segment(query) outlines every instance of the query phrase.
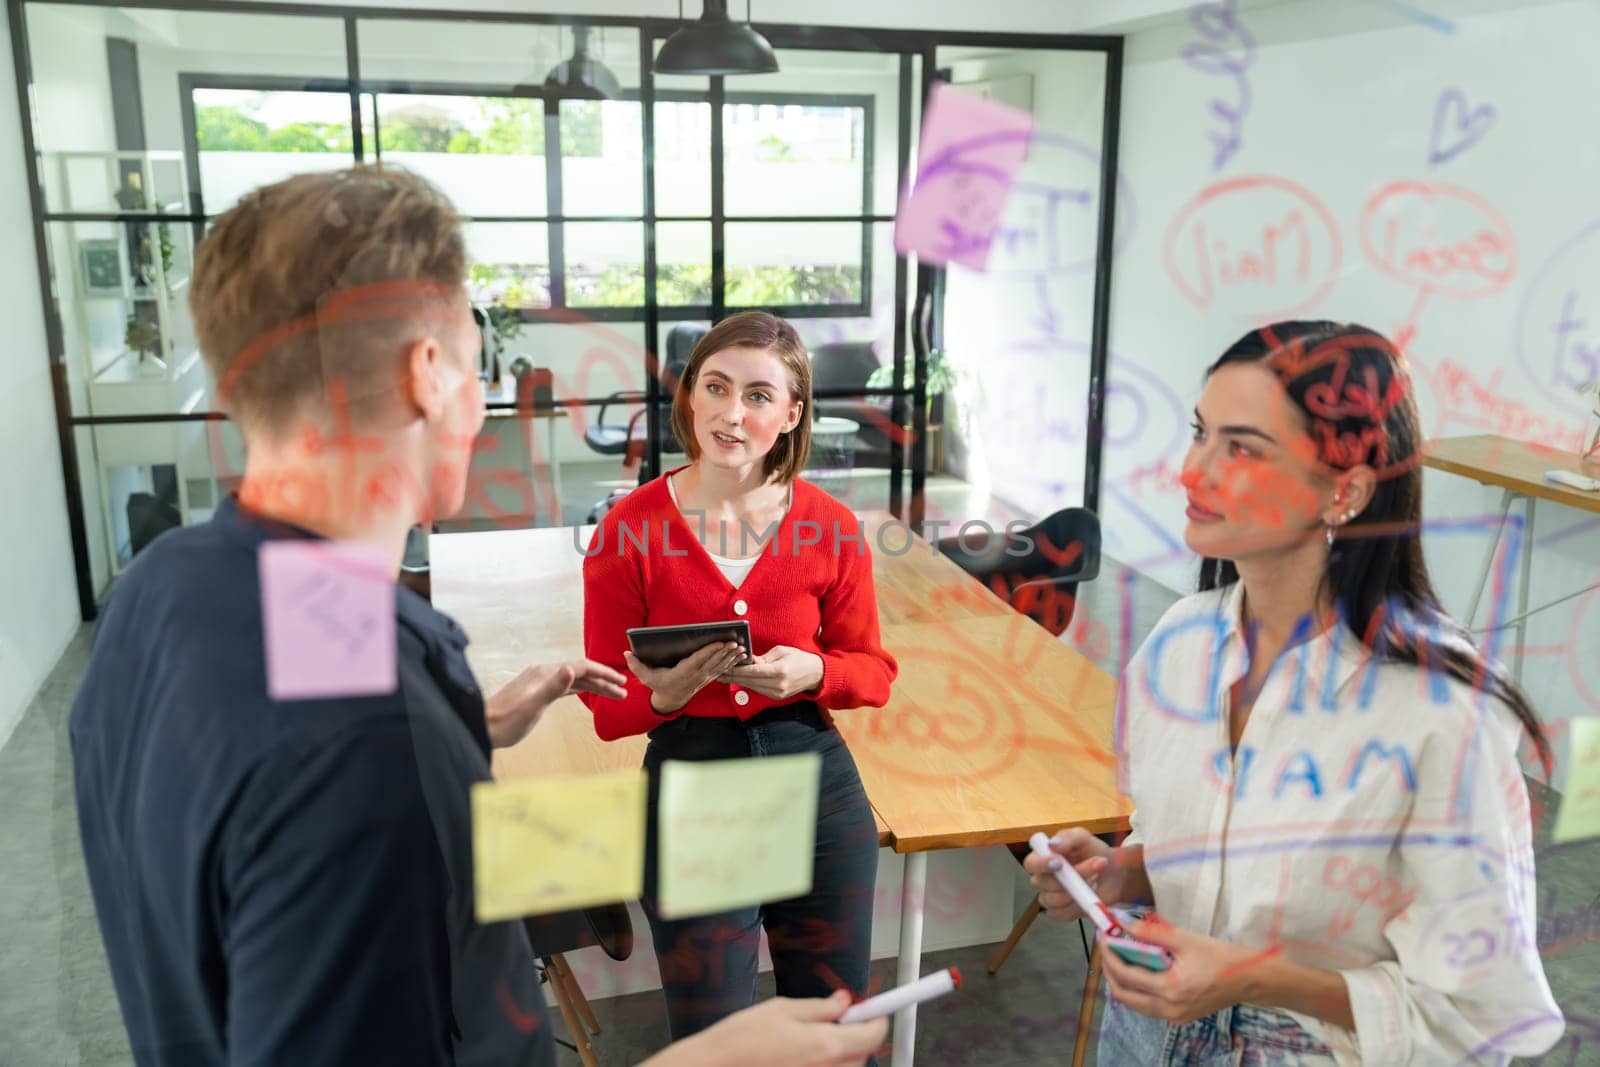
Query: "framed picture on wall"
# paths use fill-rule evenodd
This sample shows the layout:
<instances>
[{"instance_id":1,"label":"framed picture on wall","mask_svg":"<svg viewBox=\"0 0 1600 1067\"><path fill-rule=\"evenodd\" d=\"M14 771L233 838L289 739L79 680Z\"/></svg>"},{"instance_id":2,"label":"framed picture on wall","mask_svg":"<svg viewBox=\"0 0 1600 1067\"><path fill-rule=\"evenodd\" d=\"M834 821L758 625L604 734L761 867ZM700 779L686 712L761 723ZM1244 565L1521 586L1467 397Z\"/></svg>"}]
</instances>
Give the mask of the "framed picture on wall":
<instances>
[{"instance_id":1,"label":"framed picture on wall","mask_svg":"<svg viewBox=\"0 0 1600 1067\"><path fill-rule=\"evenodd\" d=\"M99 296L126 296L126 290L122 246L118 238L83 239L79 244L79 255L84 295Z\"/></svg>"}]
</instances>

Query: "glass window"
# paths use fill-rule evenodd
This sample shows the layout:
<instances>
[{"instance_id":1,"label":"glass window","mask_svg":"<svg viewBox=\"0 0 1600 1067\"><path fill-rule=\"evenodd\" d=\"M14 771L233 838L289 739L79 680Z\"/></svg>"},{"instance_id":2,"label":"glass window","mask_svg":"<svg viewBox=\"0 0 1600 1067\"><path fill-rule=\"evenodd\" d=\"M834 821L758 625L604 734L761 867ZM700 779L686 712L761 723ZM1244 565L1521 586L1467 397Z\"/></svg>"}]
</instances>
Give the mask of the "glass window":
<instances>
[{"instance_id":1,"label":"glass window","mask_svg":"<svg viewBox=\"0 0 1600 1067\"><path fill-rule=\"evenodd\" d=\"M468 288L475 304L521 309L549 308L552 303L548 226L544 223L479 223L467 224L464 229L468 256Z\"/></svg>"},{"instance_id":2,"label":"glass window","mask_svg":"<svg viewBox=\"0 0 1600 1067\"><path fill-rule=\"evenodd\" d=\"M467 217L622 216L642 214L642 130L638 100L592 100L472 94L439 84L433 92L364 92L361 97L364 156L406 166L435 182ZM839 98L769 94L757 101L729 104L724 113L730 147L724 154L729 216L755 212L794 216L860 211L871 100L841 105ZM640 309L644 302L642 222L557 221L469 225L470 288L478 301L522 310L555 307ZM194 85L194 140L208 211L218 199L225 208L251 187L312 167L338 168L350 161L349 95L343 90ZM734 223L726 224L725 305L839 309L864 303L873 255L863 240L870 224ZM710 211L710 107L703 101L671 99L656 102L658 215ZM658 303L669 309L711 305L711 229L707 223L666 221L657 224ZM559 204L546 186L550 166L559 166L562 178ZM741 202L735 193L741 186L752 193Z\"/></svg>"},{"instance_id":3,"label":"glass window","mask_svg":"<svg viewBox=\"0 0 1600 1067\"><path fill-rule=\"evenodd\" d=\"M728 223L725 229L726 251L726 303L727 307L819 305L857 305L863 302L863 238L868 229L862 224L844 223L763 222L759 223Z\"/></svg>"},{"instance_id":4,"label":"glass window","mask_svg":"<svg viewBox=\"0 0 1600 1067\"><path fill-rule=\"evenodd\" d=\"M711 108L708 102L658 100L655 106L654 138L655 142L654 175L657 214L663 216L709 216L711 212Z\"/></svg>"},{"instance_id":5,"label":"glass window","mask_svg":"<svg viewBox=\"0 0 1600 1067\"><path fill-rule=\"evenodd\" d=\"M642 164L643 151L641 109L637 100L563 100L559 103L563 215L639 215L643 213Z\"/></svg>"},{"instance_id":6,"label":"glass window","mask_svg":"<svg viewBox=\"0 0 1600 1067\"><path fill-rule=\"evenodd\" d=\"M865 213L863 181L867 173L865 153L870 97L857 104L828 104L774 103L770 97L760 104L730 103L724 106L725 209L728 215L855 215Z\"/></svg>"},{"instance_id":7,"label":"glass window","mask_svg":"<svg viewBox=\"0 0 1600 1067\"><path fill-rule=\"evenodd\" d=\"M657 224L657 302L662 307L707 307L711 302L711 233L709 224L696 222L665 222Z\"/></svg>"},{"instance_id":8,"label":"glass window","mask_svg":"<svg viewBox=\"0 0 1600 1067\"><path fill-rule=\"evenodd\" d=\"M567 304L572 307L639 307L643 305L643 225L639 223L607 223L569 223L564 226L564 279Z\"/></svg>"},{"instance_id":9,"label":"glass window","mask_svg":"<svg viewBox=\"0 0 1600 1067\"><path fill-rule=\"evenodd\" d=\"M463 214L490 216L541 216L547 213L545 106L540 98L455 95L377 94L377 149L384 160L410 168L437 184Z\"/></svg>"},{"instance_id":10,"label":"glass window","mask_svg":"<svg viewBox=\"0 0 1600 1067\"><path fill-rule=\"evenodd\" d=\"M191 91L200 194L205 212L218 215L233 205L245 192L299 173L347 168L352 164L353 140L348 92L328 91L216 88L195 86Z\"/></svg>"}]
</instances>

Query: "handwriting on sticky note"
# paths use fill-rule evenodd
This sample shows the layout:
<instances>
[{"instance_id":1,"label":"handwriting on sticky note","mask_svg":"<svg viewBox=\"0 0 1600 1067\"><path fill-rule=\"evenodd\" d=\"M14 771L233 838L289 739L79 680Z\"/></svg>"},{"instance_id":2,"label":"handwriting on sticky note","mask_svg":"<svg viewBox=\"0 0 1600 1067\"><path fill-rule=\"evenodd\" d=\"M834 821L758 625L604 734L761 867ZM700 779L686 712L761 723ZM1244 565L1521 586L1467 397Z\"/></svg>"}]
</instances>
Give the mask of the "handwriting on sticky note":
<instances>
[{"instance_id":1,"label":"handwriting on sticky note","mask_svg":"<svg viewBox=\"0 0 1600 1067\"><path fill-rule=\"evenodd\" d=\"M381 544L304 540L265 541L259 549L258 562L268 695L277 701L390 693L396 689L395 570Z\"/></svg>"},{"instance_id":2,"label":"handwriting on sticky note","mask_svg":"<svg viewBox=\"0 0 1600 1067\"><path fill-rule=\"evenodd\" d=\"M1570 769L1552 833L1553 841L1562 842L1600 835L1600 717L1581 717L1570 720Z\"/></svg>"},{"instance_id":3,"label":"handwriting on sticky note","mask_svg":"<svg viewBox=\"0 0 1600 1067\"><path fill-rule=\"evenodd\" d=\"M667 761L662 767L659 809L659 867L658 908L664 917L676 919L802 895L811 890L821 757L816 752L751 759L698 762Z\"/></svg>"},{"instance_id":4,"label":"handwriting on sticky note","mask_svg":"<svg viewBox=\"0 0 1600 1067\"><path fill-rule=\"evenodd\" d=\"M592 776L475 783L471 789L472 835L476 914L480 923L629 900L642 895L647 783L644 771L632 769Z\"/></svg>"},{"instance_id":5,"label":"handwriting on sticky note","mask_svg":"<svg viewBox=\"0 0 1600 1067\"><path fill-rule=\"evenodd\" d=\"M895 248L902 254L914 253L928 263L954 263L982 271L1017 171L1026 156L1033 129L1032 114L969 95L940 82L931 87L923 122L915 178L896 215Z\"/></svg>"}]
</instances>

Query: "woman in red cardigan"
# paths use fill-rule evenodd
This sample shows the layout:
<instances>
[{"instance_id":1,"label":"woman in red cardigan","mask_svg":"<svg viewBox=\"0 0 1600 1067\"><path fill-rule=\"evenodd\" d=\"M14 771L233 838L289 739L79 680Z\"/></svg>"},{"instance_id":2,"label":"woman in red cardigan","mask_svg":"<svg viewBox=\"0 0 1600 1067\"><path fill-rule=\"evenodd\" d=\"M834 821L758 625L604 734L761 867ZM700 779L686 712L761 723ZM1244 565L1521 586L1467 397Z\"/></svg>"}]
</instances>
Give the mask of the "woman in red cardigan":
<instances>
[{"instance_id":1,"label":"woman in red cardigan","mask_svg":"<svg viewBox=\"0 0 1600 1067\"><path fill-rule=\"evenodd\" d=\"M898 666L881 645L870 555L857 519L842 503L798 477L810 449L810 359L792 326L774 315L751 311L731 316L714 327L692 352L673 401L672 425L691 462L637 488L607 513L588 548L584 566L586 655L629 672L624 699L586 700L602 739L649 733L644 764L651 779L644 904L661 968L673 1040L686 1037L753 1002L760 930L766 928L780 997L817 997L843 986L859 997L866 993L877 848L876 826L853 761L827 710L885 704ZM662 761L762 757L802 752L820 752L822 764L812 892L802 897L687 920L665 921L655 909L658 771ZM625 633L629 627L718 621L748 619L755 660L743 665L736 644L709 645L670 669L651 669L631 655Z\"/></svg>"}]
</instances>

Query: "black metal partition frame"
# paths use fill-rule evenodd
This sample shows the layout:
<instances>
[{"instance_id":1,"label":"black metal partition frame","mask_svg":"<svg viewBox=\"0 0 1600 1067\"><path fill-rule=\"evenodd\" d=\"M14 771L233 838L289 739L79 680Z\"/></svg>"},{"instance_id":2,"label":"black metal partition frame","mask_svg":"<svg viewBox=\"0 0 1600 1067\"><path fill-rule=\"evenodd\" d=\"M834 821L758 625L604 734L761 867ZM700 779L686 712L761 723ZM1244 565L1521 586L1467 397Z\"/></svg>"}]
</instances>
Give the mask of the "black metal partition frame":
<instances>
[{"instance_id":1,"label":"black metal partition frame","mask_svg":"<svg viewBox=\"0 0 1600 1067\"><path fill-rule=\"evenodd\" d=\"M345 79L299 81L292 87L349 93L353 159L364 159L361 95L372 91L467 91L465 86L362 79L357 28L360 20L494 23L628 28L639 32L643 196L642 215L612 219L583 215L582 221L626 221L643 223L643 308L583 308L585 317L643 321L646 346L647 477L660 472L659 424L667 405L653 353L664 311L658 304L656 226L661 221L709 221L711 228L711 306L667 309L667 318L721 318L726 314L723 173L723 103L762 98L762 92L728 92L723 77L710 77L704 98L711 107L711 215L658 217L654 189L654 102L701 95L657 89L651 69L656 45L680 27L676 20L580 14L548 14L238 2L234 0L39 0L58 6L126 8L336 19L343 22L347 68ZM754 25L777 48L899 55L898 174L910 166L913 57L922 59L918 99L926 99L939 45L1096 52L1105 56L1099 215L1096 249L1083 505L1097 510L1099 498L1120 107L1121 37L832 27L763 23ZM7 0L36 252L81 615L92 620L96 609L74 430L81 427L226 418L219 413L82 416L72 414L62 328L51 289L47 229L49 222L149 222L149 214L110 212L48 212L46 208L31 102L33 83L25 0ZM919 264L913 299L905 258L896 258L892 388L816 391L817 399L890 397L892 424L905 432L892 435L889 510L921 529L925 483L927 352L940 269ZM871 131L865 138L863 210L858 216L738 216L731 221L831 221L860 223L863 233L862 300L839 311L775 307L779 314L859 315L870 302L871 226L893 221L894 215L872 212ZM190 87L230 81L197 72L187 76L182 89L186 140L194 139ZM207 220L196 179L189 213L163 215L166 222L192 224L198 238ZM545 98L547 131L560 94L492 86L492 95ZM602 403L603 397L558 398L557 407L582 407ZM903 489L908 439L911 443L911 497L908 515ZM557 202L549 215L512 221L564 221ZM902 387L910 342L913 365L912 386ZM191 143L186 154L191 179L199 160ZM490 95L491 86L473 85L474 95ZM553 270L561 249L551 247Z\"/></svg>"},{"instance_id":2,"label":"black metal partition frame","mask_svg":"<svg viewBox=\"0 0 1600 1067\"><path fill-rule=\"evenodd\" d=\"M552 273L550 307L523 309L521 317L530 322L561 321L552 313L571 312L592 321L644 322L644 307L573 305L566 302L562 229L565 223L636 223L653 228L656 223L711 223L716 247L718 226L726 222L840 222L861 224L863 233L860 299L850 303L763 305L764 309L788 318L849 318L870 316L872 251L867 227L874 222L890 222L895 217L866 210L856 214L814 215L727 215L714 195L712 212L704 215L620 214L566 215L563 210L560 156L549 147L559 143L559 103L572 97L541 88L487 88L481 84L383 79L318 81L274 75L180 73L178 82L192 215L207 218L193 111L194 89L288 90L347 93L356 85L354 96L407 95L522 98L543 101L545 112L547 210L542 214L494 215L461 214L465 223L538 223L551 225L549 252ZM874 167L875 100L859 94L795 92L739 92L723 94L726 104L790 104L853 107L864 111L862 205L871 208ZM744 306L716 304L723 288L713 278L711 303L659 306L659 313L665 321L715 319ZM708 102L711 95L677 90L656 90L655 101ZM363 131L352 129L352 162L363 161ZM643 92L629 89L617 94L616 100L639 101ZM382 134L378 131L371 157L382 161ZM713 112L713 132L721 125L721 115ZM47 222L65 217L47 212ZM713 163L712 175L719 175L721 168ZM379 127L376 108L372 125Z\"/></svg>"}]
</instances>

